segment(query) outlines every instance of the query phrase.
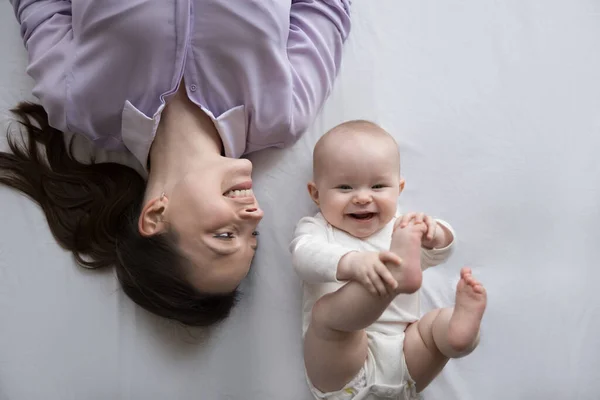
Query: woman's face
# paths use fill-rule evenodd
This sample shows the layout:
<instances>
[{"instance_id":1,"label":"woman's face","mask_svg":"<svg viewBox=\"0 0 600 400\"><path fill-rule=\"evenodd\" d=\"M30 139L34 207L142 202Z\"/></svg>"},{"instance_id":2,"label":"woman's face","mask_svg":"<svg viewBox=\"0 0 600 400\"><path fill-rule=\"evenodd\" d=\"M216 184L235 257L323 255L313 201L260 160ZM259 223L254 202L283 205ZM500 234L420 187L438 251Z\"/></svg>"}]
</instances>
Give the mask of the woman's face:
<instances>
[{"instance_id":1,"label":"woman's face","mask_svg":"<svg viewBox=\"0 0 600 400\"><path fill-rule=\"evenodd\" d=\"M164 217L171 227L178 235L178 244L183 253L192 263L194 267L190 274L191 281L199 290L209 293L227 293L233 291L247 274L257 246L256 227L264 215L253 193L251 176L252 168L251 161L244 159L235 159L219 156L199 170L191 171L173 188Z\"/></svg>"}]
</instances>

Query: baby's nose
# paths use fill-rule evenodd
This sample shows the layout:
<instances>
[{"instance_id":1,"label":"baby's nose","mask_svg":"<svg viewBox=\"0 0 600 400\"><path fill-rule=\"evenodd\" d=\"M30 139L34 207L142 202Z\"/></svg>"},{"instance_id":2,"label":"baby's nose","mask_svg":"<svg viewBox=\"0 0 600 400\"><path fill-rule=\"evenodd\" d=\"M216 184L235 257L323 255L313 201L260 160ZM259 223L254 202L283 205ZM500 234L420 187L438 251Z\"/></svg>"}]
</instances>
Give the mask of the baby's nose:
<instances>
[{"instance_id":1,"label":"baby's nose","mask_svg":"<svg viewBox=\"0 0 600 400\"><path fill-rule=\"evenodd\" d=\"M354 197L354 199L355 204L367 204L371 202L372 202L372 197L369 193L363 192L359 193Z\"/></svg>"}]
</instances>

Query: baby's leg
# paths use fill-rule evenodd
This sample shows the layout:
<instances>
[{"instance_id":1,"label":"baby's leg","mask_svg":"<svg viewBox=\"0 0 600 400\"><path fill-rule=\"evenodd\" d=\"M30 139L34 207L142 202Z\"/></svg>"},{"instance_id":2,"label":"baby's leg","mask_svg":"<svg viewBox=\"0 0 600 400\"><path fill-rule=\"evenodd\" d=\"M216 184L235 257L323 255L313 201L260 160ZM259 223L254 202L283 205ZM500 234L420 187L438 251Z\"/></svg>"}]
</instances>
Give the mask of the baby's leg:
<instances>
[{"instance_id":1,"label":"baby's leg","mask_svg":"<svg viewBox=\"0 0 600 400\"><path fill-rule=\"evenodd\" d=\"M304 355L307 374L313 385L323 392L338 391L354 378L364 364L367 354L367 338L364 329L377 320L396 295L402 293L412 293L419 289L421 281L420 250L422 233L411 225L395 233L395 244L394 249L403 261L401 266L388 267L399 285L395 294L383 297L371 295L362 285L351 281L335 292L325 295L316 302L313 308L311 322L305 336L304 347Z\"/></svg>"},{"instance_id":2,"label":"baby's leg","mask_svg":"<svg viewBox=\"0 0 600 400\"><path fill-rule=\"evenodd\" d=\"M410 375L416 382L418 391L422 391L437 375L444 367L449 358L458 358L466 355L473 351L478 344L480 323L486 306L486 293L484 288L471 274L471 270L464 267L461 271L461 278L457 286L455 309L449 308L434 310L426 314L422 319L408 327L405 338L404 351L406 361Z\"/></svg>"}]
</instances>

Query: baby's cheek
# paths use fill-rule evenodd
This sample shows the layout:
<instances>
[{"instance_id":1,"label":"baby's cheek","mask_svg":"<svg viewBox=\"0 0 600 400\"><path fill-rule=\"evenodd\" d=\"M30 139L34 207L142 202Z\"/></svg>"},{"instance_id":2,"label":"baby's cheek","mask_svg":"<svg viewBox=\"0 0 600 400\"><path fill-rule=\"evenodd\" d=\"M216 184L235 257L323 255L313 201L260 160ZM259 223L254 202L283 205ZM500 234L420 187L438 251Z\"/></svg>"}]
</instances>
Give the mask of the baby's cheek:
<instances>
[{"instance_id":1,"label":"baby's cheek","mask_svg":"<svg viewBox=\"0 0 600 400\"><path fill-rule=\"evenodd\" d=\"M345 203L342 197L338 195L334 194L331 195L327 196L326 197L324 203L326 203L321 206L328 209L329 213L333 213L335 212L339 213L343 213L344 207L345 207Z\"/></svg>"},{"instance_id":2,"label":"baby's cheek","mask_svg":"<svg viewBox=\"0 0 600 400\"><path fill-rule=\"evenodd\" d=\"M329 198L320 204L320 208L322 213L327 220L331 223L339 218L339 216L343 213L340 208L340 204L333 199Z\"/></svg>"},{"instance_id":3,"label":"baby's cheek","mask_svg":"<svg viewBox=\"0 0 600 400\"><path fill-rule=\"evenodd\" d=\"M389 197L391 198L386 198L383 202L383 209L384 209L383 213L386 215L395 215L397 208L397 198L393 198Z\"/></svg>"}]
</instances>

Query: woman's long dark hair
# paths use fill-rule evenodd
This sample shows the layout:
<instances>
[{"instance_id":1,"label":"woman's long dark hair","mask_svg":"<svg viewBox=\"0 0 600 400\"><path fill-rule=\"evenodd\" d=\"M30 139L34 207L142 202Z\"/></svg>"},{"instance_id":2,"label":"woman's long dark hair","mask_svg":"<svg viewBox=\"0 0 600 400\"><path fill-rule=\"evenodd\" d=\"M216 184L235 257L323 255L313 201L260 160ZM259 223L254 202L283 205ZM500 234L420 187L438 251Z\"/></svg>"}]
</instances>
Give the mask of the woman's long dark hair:
<instances>
[{"instance_id":1,"label":"woman's long dark hair","mask_svg":"<svg viewBox=\"0 0 600 400\"><path fill-rule=\"evenodd\" d=\"M63 133L49 126L47 114L39 104L21 103L12 111L25 129L25 136L18 142L10 132L7 139L11 153L0 152L0 183L20 191L38 203L44 212L53 235L61 246L72 252L77 262L85 268L98 268L115 266L118 279L125 293L136 303L152 313L192 326L209 326L227 317L236 300L237 292L224 295L209 295L198 291L187 279L187 272L193 267L178 249L176 237L173 231L144 238L138 231L138 222L145 190L145 181L134 169L115 163L96 163L84 164L73 158L71 146L67 148Z\"/></svg>"}]
</instances>

